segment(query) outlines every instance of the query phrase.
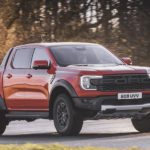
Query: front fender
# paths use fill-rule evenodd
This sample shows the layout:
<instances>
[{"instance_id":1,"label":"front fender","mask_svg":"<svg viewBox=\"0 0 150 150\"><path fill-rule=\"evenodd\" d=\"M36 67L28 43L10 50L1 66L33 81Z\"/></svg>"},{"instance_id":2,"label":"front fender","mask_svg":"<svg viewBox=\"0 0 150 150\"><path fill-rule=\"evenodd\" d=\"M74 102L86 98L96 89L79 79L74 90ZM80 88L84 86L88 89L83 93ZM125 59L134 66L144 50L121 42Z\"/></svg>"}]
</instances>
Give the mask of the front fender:
<instances>
[{"instance_id":1,"label":"front fender","mask_svg":"<svg viewBox=\"0 0 150 150\"><path fill-rule=\"evenodd\" d=\"M56 81L53 86L51 90L50 97L51 95L55 88L56 89L57 87L61 87L65 88L72 98L73 97L78 97L78 96L75 90L69 82L65 80L61 79L61 80Z\"/></svg>"}]
</instances>

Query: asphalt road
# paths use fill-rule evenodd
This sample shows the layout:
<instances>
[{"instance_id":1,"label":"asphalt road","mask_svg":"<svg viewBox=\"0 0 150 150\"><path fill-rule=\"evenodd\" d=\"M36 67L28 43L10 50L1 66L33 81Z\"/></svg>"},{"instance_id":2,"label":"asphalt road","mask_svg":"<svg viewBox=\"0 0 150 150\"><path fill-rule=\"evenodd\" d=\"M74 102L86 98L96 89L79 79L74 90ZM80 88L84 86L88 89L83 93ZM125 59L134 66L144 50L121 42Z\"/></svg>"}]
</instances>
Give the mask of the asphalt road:
<instances>
[{"instance_id":1,"label":"asphalt road","mask_svg":"<svg viewBox=\"0 0 150 150\"><path fill-rule=\"evenodd\" d=\"M0 137L0 144L18 144L33 143L52 144L57 143L72 146L91 146L112 147L118 147L125 148L133 146L140 147L144 149L150 148L150 133L142 133L144 134L139 133L133 128L131 123L129 119L120 119L116 120L107 120L91 121L87 121L85 122L82 130L80 136L63 137L57 134L52 121L44 120L37 120L33 122L19 121L14 121L9 124L3 136Z\"/></svg>"}]
</instances>

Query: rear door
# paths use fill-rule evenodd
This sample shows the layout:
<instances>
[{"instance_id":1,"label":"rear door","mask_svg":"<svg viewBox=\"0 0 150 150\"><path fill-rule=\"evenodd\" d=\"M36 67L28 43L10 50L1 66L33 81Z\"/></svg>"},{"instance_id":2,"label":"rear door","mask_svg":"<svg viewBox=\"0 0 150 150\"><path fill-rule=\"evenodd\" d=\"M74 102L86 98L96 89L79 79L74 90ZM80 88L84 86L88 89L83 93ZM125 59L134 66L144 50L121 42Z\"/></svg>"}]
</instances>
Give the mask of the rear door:
<instances>
[{"instance_id":1,"label":"rear door","mask_svg":"<svg viewBox=\"0 0 150 150\"><path fill-rule=\"evenodd\" d=\"M31 94L31 86L30 82L31 82L30 78L28 76L31 71L31 65L32 57L34 52L34 48L17 48L19 49L14 49L12 54L7 64L6 69L4 73L3 79L4 95L7 106L9 110L22 110L29 109L31 105L31 101L30 100L32 99Z\"/></svg>"}]
</instances>

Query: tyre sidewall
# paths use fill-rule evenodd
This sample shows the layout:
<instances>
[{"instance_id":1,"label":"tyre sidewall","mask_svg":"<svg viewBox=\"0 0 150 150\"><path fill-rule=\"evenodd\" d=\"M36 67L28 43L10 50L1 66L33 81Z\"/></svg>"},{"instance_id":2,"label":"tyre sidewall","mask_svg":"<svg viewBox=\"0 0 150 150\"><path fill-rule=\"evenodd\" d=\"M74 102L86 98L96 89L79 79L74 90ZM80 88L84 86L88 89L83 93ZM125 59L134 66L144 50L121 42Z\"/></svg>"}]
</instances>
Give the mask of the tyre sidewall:
<instances>
[{"instance_id":1,"label":"tyre sidewall","mask_svg":"<svg viewBox=\"0 0 150 150\"><path fill-rule=\"evenodd\" d=\"M0 135L2 135L5 131L7 124L7 122L4 116L0 116Z\"/></svg>"},{"instance_id":2,"label":"tyre sidewall","mask_svg":"<svg viewBox=\"0 0 150 150\"><path fill-rule=\"evenodd\" d=\"M60 134L64 134L63 133L67 134L67 132L69 133L71 129L74 124L72 123L74 123L74 119L76 119L76 113L73 107L72 103L69 98L69 97L64 94L60 94L56 99L54 104L53 111L53 117L55 126L57 130ZM57 120L57 109L58 105L62 102L65 103L67 109L68 115L68 119L67 124L65 128L61 129Z\"/></svg>"},{"instance_id":3,"label":"tyre sidewall","mask_svg":"<svg viewBox=\"0 0 150 150\"><path fill-rule=\"evenodd\" d=\"M150 132L150 116L146 116L148 117L144 117L143 119L134 119L134 118L131 120L134 127L137 131L142 132Z\"/></svg>"}]
</instances>

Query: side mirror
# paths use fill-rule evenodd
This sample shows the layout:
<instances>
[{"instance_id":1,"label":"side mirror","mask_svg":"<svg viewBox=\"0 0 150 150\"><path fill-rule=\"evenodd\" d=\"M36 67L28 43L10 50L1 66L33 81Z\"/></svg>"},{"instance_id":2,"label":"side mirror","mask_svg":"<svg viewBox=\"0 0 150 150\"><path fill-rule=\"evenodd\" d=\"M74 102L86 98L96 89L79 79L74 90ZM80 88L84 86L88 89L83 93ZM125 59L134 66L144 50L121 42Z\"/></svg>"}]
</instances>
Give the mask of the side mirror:
<instances>
[{"instance_id":1,"label":"side mirror","mask_svg":"<svg viewBox=\"0 0 150 150\"><path fill-rule=\"evenodd\" d=\"M35 60L33 63L33 64L32 68L35 69L49 69L50 67L50 65L47 60Z\"/></svg>"},{"instance_id":2,"label":"side mirror","mask_svg":"<svg viewBox=\"0 0 150 150\"><path fill-rule=\"evenodd\" d=\"M120 59L122 60L122 61L128 65L132 65L133 63L132 64L132 59L128 57L124 57Z\"/></svg>"}]
</instances>

